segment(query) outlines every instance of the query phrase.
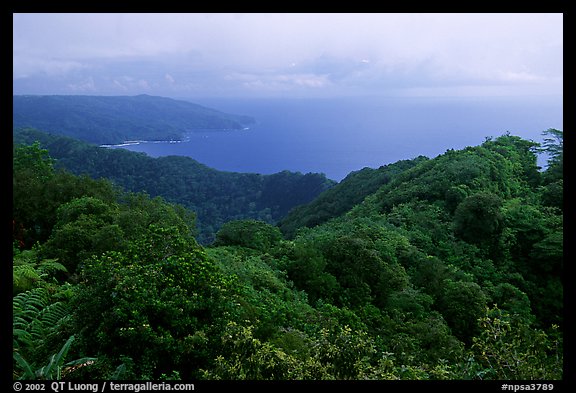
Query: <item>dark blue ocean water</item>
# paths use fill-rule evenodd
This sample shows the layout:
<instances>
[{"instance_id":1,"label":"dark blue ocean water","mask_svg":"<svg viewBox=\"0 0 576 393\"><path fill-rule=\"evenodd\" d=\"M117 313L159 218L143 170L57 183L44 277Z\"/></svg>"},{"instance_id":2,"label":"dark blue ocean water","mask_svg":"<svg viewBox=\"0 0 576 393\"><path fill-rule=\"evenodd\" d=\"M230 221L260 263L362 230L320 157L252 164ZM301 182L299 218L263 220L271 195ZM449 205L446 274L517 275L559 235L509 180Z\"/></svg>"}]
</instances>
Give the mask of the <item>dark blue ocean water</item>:
<instances>
[{"instance_id":1,"label":"dark blue ocean water","mask_svg":"<svg viewBox=\"0 0 576 393\"><path fill-rule=\"evenodd\" d=\"M286 170L305 173L312 172L325 173L329 178L339 181L352 171L368 167L374 168L401 160L423 155L432 158L451 148L456 149L479 145L488 137L498 137L506 132L539 142L543 141L542 131L551 128L563 129L563 112L561 98L373 98L298 99L206 99L193 98L189 101L226 112L253 116L257 122L246 131L191 133L184 143L143 143L124 147L129 150L144 152L154 157L170 155L189 156L204 164L219 170L268 174Z\"/></svg>"}]
</instances>

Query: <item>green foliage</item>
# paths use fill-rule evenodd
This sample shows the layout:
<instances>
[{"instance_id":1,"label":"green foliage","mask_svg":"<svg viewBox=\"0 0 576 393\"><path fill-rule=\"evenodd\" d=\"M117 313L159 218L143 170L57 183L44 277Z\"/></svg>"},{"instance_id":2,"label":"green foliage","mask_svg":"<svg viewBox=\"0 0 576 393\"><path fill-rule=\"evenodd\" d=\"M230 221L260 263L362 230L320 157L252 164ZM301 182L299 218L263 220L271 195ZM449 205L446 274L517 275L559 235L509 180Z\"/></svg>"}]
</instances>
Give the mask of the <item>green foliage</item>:
<instances>
[{"instance_id":1,"label":"green foliage","mask_svg":"<svg viewBox=\"0 0 576 393\"><path fill-rule=\"evenodd\" d=\"M466 343L469 343L473 336L477 335L476 325L476 321L483 314L487 301L487 297L478 284L471 282L445 280L444 285L444 289L439 301L438 307L443 316L452 330L454 335Z\"/></svg>"},{"instance_id":2,"label":"green foliage","mask_svg":"<svg viewBox=\"0 0 576 393\"><path fill-rule=\"evenodd\" d=\"M267 207L271 209L275 221L286 216L294 207L313 201L316 197L336 184L335 182L326 178L324 174L314 173L303 174L290 172L285 170L275 174L268 175L263 178L261 194L257 201L257 207Z\"/></svg>"},{"instance_id":3,"label":"green foliage","mask_svg":"<svg viewBox=\"0 0 576 393\"><path fill-rule=\"evenodd\" d=\"M286 281L286 274L278 268L279 263L269 254L261 254L246 248L230 247L209 248L208 253L225 275L233 278L235 291L233 301L236 306L230 316L232 320L251 323L256 338L264 340L271 340L278 337L286 329L297 329L308 330L309 326L309 318L316 313L307 302L306 294L293 289L292 285Z\"/></svg>"},{"instance_id":4,"label":"green foliage","mask_svg":"<svg viewBox=\"0 0 576 393\"><path fill-rule=\"evenodd\" d=\"M17 249L13 252L13 294L15 295L32 289L36 287L48 287L52 285L57 285L55 278L59 272L67 272L65 267L55 259L39 259L36 250L25 250L21 252Z\"/></svg>"},{"instance_id":5,"label":"green foliage","mask_svg":"<svg viewBox=\"0 0 576 393\"><path fill-rule=\"evenodd\" d=\"M60 206L57 211L58 220L49 239L44 245L43 252L49 256L58 256L69 272L75 272L77 265L90 255L118 249L123 235L122 231L115 221L117 206L110 205L99 199L92 197L80 197Z\"/></svg>"},{"instance_id":6,"label":"green foliage","mask_svg":"<svg viewBox=\"0 0 576 393\"><path fill-rule=\"evenodd\" d=\"M377 212L388 212L396 205L418 200L441 205L451 212L455 206L455 200L477 193L491 193L502 198L525 196L538 184L539 178L537 171L535 150L536 144L511 135L505 135L493 140L488 140L480 146L467 148L459 151L450 150L432 160L425 161L397 175L390 182L368 197L358 213L364 214L368 211Z\"/></svg>"},{"instance_id":7,"label":"green foliage","mask_svg":"<svg viewBox=\"0 0 576 393\"><path fill-rule=\"evenodd\" d=\"M407 285L407 277L403 267L398 264L396 253L397 249L401 249L406 245L405 239L381 226L376 222L363 219L357 219L340 223L335 222L330 226L322 227L302 233L301 238L297 238L295 248L291 254L291 258L286 261L290 279L316 297L349 307L356 307L372 302L380 306L386 303L387 297L392 291L400 290ZM302 249L315 249L318 251L298 251Z\"/></svg>"},{"instance_id":8,"label":"green foliage","mask_svg":"<svg viewBox=\"0 0 576 393\"><path fill-rule=\"evenodd\" d=\"M437 158L411 161L354 174L313 203L297 210L286 223L292 239L283 240L279 228L252 218L220 223L215 244L205 249L194 240L195 214L183 207L143 194L122 193L108 183L51 170L50 158L36 145L17 166L13 175L21 200L15 200L13 230L13 378L146 379L424 379L498 379L547 380L563 378L563 211L557 206L563 183L550 172L535 172L535 143L506 135L460 151L449 151ZM260 184L268 183L267 200L279 203L262 214L269 215L286 207L275 186L290 187L291 175L286 172L270 178L240 175L256 194ZM322 176L297 175L309 187L322 184ZM249 202L249 210L257 216L258 202ZM215 175L213 187L225 187ZM36 179L25 174L45 173Z\"/></svg>"},{"instance_id":9,"label":"green foliage","mask_svg":"<svg viewBox=\"0 0 576 393\"><path fill-rule=\"evenodd\" d=\"M120 196L119 201L119 208L117 222L127 239L137 239L152 224L166 228L171 227L177 228L179 233L186 238L193 238L196 234L196 214L180 205L168 203L161 197L156 197L152 198L146 194L142 193L127 193Z\"/></svg>"},{"instance_id":10,"label":"green foliage","mask_svg":"<svg viewBox=\"0 0 576 393\"><path fill-rule=\"evenodd\" d=\"M13 173L24 171L33 177L44 179L48 178L53 175L54 169L54 159L51 158L47 149L42 149L39 142L38 141L28 146L22 146L14 147L13 152Z\"/></svg>"},{"instance_id":11,"label":"green foliage","mask_svg":"<svg viewBox=\"0 0 576 393\"><path fill-rule=\"evenodd\" d=\"M66 303L59 301L54 302L51 298L47 290L43 288L36 288L29 291L23 292L17 295L13 299L13 332L15 340L15 349L20 349L24 351L33 349L36 346L43 340L57 331L60 325L63 324L69 315L68 309Z\"/></svg>"},{"instance_id":12,"label":"green foliage","mask_svg":"<svg viewBox=\"0 0 576 393\"><path fill-rule=\"evenodd\" d=\"M463 200L458 206L454 214L454 230L457 236L468 242L476 244L481 244L492 241L501 232L503 219L500 210L502 202L499 197L491 193L482 192L470 196Z\"/></svg>"},{"instance_id":13,"label":"green foliage","mask_svg":"<svg viewBox=\"0 0 576 393\"><path fill-rule=\"evenodd\" d=\"M299 242L290 246L290 250L286 250L287 255L284 259L284 264L289 277L297 287L305 290L311 303L314 304L320 299L330 303L334 303L338 299L338 295L342 290L335 276L326 271L327 262L321 251L311 246L308 242L304 243Z\"/></svg>"},{"instance_id":14,"label":"green foliage","mask_svg":"<svg viewBox=\"0 0 576 393\"><path fill-rule=\"evenodd\" d=\"M42 201L34 196L43 192L43 186L47 182L54 176L53 161L48 155L48 151L40 148L39 143L35 143L29 146L14 146L13 153L13 240L18 242L22 246L29 242L29 237L28 233L32 226L37 233L41 231L40 223L44 221Z\"/></svg>"},{"instance_id":15,"label":"green foliage","mask_svg":"<svg viewBox=\"0 0 576 393\"><path fill-rule=\"evenodd\" d=\"M216 232L226 222L233 220L252 219L266 222L272 224L285 216L293 207L309 202L323 191L336 184L321 174L304 174L285 171L270 175L246 174L217 171L199 163L191 158L175 156L153 158L143 154L120 149L107 149L87 144L70 138L53 136L42 132L30 129L18 129L13 132L15 143L29 144L38 141L49 150L51 155L57 159L56 167L65 169L77 174L87 174L95 179L106 178L130 192L144 192L153 197L159 196L169 202L181 205L196 214L198 229L197 238L203 245L214 241Z\"/></svg>"},{"instance_id":16,"label":"green foliage","mask_svg":"<svg viewBox=\"0 0 576 393\"><path fill-rule=\"evenodd\" d=\"M286 237L293 238L296 234L297 229L304 227L314 227L346 213L366 197L374 192L383 185L388 183L398 174L428 159L421 156L412 160L403 160L375 169L367 168L351 173L337 185L325 191L310 203L305 205L299 206L292 210L289 215L282 219L278 225Z\"/></svg>"},{"instance_id":17,"label":"green foliage","mask_svg":"<svg viewBox=\"0 0 576 393\"><path fill-rule=\"evenodd\" d=\"M114 355L118 363L121 355L133 359L136 376L140 378L156 378L175 369L185 378L193 375L212 350L214 337L218 337L228 302L225 297L229 284L199 247L180 235L175 228L162 228L151 226L148 232L130 245L125 252L109 252L89 260L83 271L83 280L75 298L75 312L74 325L80 337L82 348Z\"/></svg>"},{"instance_id":18,"label":"green foliage","mask_svg":"<svg viewBox=\"0 0 576 393\"><path fill-rule=\"evenodd\" d=\"M555 207L559 209L563 209L563 130L549 129L543 132L546 137L544 140L544 146L541 150L548 158L546 171L543 173L542 198L543 205Z\"/></svg>"},{"instance_id":19,"label":"green foliage","mask_svg":"<svg viewBox=\"0 0 576 393\"><path fill-rule=\"evenodd\" d=\"M51 355L49 361L46 365L39 368L35 371L33 371L34 366L30 365L18 352L14 352L13 355L14 359L24 372L20 375L19 379L34 380L34 379L47 380L60 380L65 375L81 367L85 367L93 364L97 360L94 358L87 357L64 363L66 357L74 340L74 336L71 336L64 344L58 353Z\"/></svg>"},{"instance_id":20,"label":"green foliage","mask_svg":"<svg viewBox=\"0 0 576 393\"><path fill-rule=\"evenodd\" d=\"M278 228L264 222L252 220L239 220L237 221L231 221L223 225L221 229L217 232L216 237L215 246L222 246L233 245L251 248L265 252L277 244L282 238L282 234Z\"/></svg>"},{"instance_id":21,"label":"green foliage","mask_svg":"<svg viewBox=\"0 0 576 393\"><path fill-rule=\"evenodd\" d=\"M13 329L14 336L24 343L30 343L33 338L41 338L42 334L32 337L32 331L30 330L33 322L38 320L38 316L41 312L49 303L49 296L47 291L43 288L38 288L19 294L13 298ZM40 328L42 327L40 323Z\"/></svg>"},{"instance_id":22,"label":"green foliage","mask_svg":"<svg viewBox=\"0 0 576 393\"><path fill-rule=\"evenodd\" d=\"M382 351L365 331L355 331L348 326L321 329L317 336L311 337L299 331L287 331L299 348L305 346L308 350L295 354L270 342L264 342L254 337L251 326L242 326L232 322L228 324L222 341L223 353L215 359L215 367L211 370L203 370L203 379L248 380L349 380L354 379L371 380L426 379L449 379L455 375L448 365L441 363L431 366L427 364L418 365L400 364L393 353Z\"/></svg>"},{"instance_id":23,"label":"green foliage","mask_svg":"<svg viewBox=\"0 0 576 393\"><path fill-rule=\"evenodd\" d=\"M231 321L227 326L222 338L222 353L215 360L215 367L211 370L203 370L203 377L207 379L242 380L279 380L302 379L301 373L303 372L302 365L296 358L286 353L269 342L263 342L253 336L252 328L240 326Z\"/></svg>"},{"instance_id":24,"label":"green foliage","mask_svg":"<svg viewBox=\"0 0 576 393\"><path fill-rule=\"evenodd\" d=\"M534 246L539 241L547 234L547 211L538 205L531 204L526 201L519 198L515 198L507 201L501 210L504 225L506 229L501 239L507 242L507 249L511 253L511 257L519 265L524 265L527 263Z\"/></svg>"},{"instance_id":25,"label":"green foliage","mask_svg":"<svg viewBox=\"0 0 576 393\"><path fill-rule=\"evenodd\" d=\"M453 214L458 206L468 197L470 192L470 188L466 185L459 184L461 185L452 186L447 189L445 195L445 208L449 213Z\"/></svg>"},{"instance_id":26,"label":"green foliage","mask_svg":"<svg viewBox=\"0 0 576 393\"><path fill-rule=\"evenodd\" d=\"M563 160L563 131L561 130L551 128L541 133L546 137L544 140L542 151L548 155L548 165L547 176L551 175L560 177L562 176Z\"/></svg>"},{"instance_id":27,"label":"green foliage","mask_svg":"<svg viewBox=\"0 0 576 393\"><path fill-rule=\"evenodd\" d=\"M102 180L98 181L83 177L74 176L64 172L53 172L51 160L36 144L29 147L22 146L15 147L13 162L13 240L17 242L20 247L30 248L38 241L43 242L48 238L56 221L56 211L62 204L82 196L92 196L98 198L107 203L112 202L117 197L117 192L110 182Z\"/></svg>"},{"instance_id":28,"label":"green foliage","mask_svg":"<svg viewBox=\"0 0 576 393\"><path fill-rule=\"evenodd\" d=\"M424 253L441 257L445 257L447 253L453 238L451 231L452 220L449 214L443 209L436 205L429 204L419 201L408 202L395 205L387 216L387 221L395 226L409 241L411 245L415 246Z\"/></svg>"},{"instance_id":29,"label":"green foliage","mask_svg":"<svg viewBox=\"0 0 576 393\"><path fill-rule=\"evenodd\" d=\"M355 307L370 302L380 306L386 303L388 295L393 291L402 289L406 286L407 278L403 269L392 260L388 260L387 255L378 252L371 243L363 239L345 236L334 240L326 249L326 256L329 261L327 265L327 271L336 276L339 284L344 290L341 296L342 304Z\"/></svg>"},{"instance_id":30,"label":"green foliage","mask_svg":"<svg viewBox=\"0 0 576 393\"><path fill-rule=\"evenodd\" d=\"M21 293L13 297L13 357L14 361L13 370L14 378L23 379L60 379L62 372L67 373L66 367L70 367L94 360L86 358L64 364L64 360L74 338L70 337L63 345L63 332L69 322L71 315L64 286L57 293L53 294L47 288L37 288ZM47 358L49 363L42 367L37 366ZM60 350L52 355L47 355L56 351L61 346Z\"/></svg>"},{"instance_id":31,"label":"green foliage","mask_svg":"<svg viewBox=\"0 0 576 393\"><path fill-rule=\"evenodd\" d=\"M393 313L400 313L403 317L406 316L417 318L423 317L430 313L432 304L434 303L434 299L428 295L412 288L407 288L405 289L391 294L386 305L386 309L391 311Z\"/></svg>"},{"instance_id":32,"label":"green foliage","mask_svg":"<svg viewBox=\"0 0 576 393\"><path fill-rule=\"evenodd\" d=\"M98 255L104 252L113 250L117 251L125 249L129 241L139 237L148 230L150 225L156 225L164 228L173 227L183 236L193 242L194 226L194 217L180 207L167 204L159 198L151 199L143 195L128 194L123 196L119 203L108 203L100 199L89 196L77 198L67 203L62 204L57 210L57 220L49 238L43 245L41 249L42 255L59 259L72 274L76 271L77 266L92 255Z\"/></svg>"},{"instance_id":33,"label":"green foliage","mask_svg":"<svg viewBox=\"0 0 576 393\"><path fill-rule=\"evenodd\" d=\"M504 282L490 289L490 293L493 304L498 304L501 310L508 313L512 316L518 318L527 322L531 322L534 318L531 312L531 306L529 297L517 287L509 283Z\"/></svg>"},{"instance_id":34,"label":"green foliage","mask_svg":"<svg viewBox=\"0 0 576 393\"><path fill-rule=\"evenodd\" d=\"M472 351L473 361L469 371L473 373L473 377L481 379L518 380L549 380L562 379L563 371L563 356L561 339L558 337L557 326L553 326L551 332L548 334L540 330L529 328L520 318L512 318L508 313L504 312L497 307L486 308L484 315L479 319L481 334L473 339Z\"/></svg>"},{"instance_id":35,"label":"green foliage","mask_svg":"<svg viewBox=\"0 0 576 393\"><path fill-rule=\"evenodd\" d=\"M560 209L563 209L564 205L563 200L563 179L561 178L559 179L548 183L542 186L542 192L541 196L543 205Z\"/></svg>"}]
</instances>

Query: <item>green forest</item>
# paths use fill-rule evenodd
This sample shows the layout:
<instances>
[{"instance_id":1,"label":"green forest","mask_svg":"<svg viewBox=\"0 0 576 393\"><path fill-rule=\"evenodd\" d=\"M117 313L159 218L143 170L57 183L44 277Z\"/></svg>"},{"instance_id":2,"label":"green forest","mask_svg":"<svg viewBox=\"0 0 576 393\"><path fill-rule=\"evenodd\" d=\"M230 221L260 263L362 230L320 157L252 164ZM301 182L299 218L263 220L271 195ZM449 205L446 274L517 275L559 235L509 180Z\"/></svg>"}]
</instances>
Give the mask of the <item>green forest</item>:
<instances>
[{"instance_id":1,"label":"green forest","mask_svg":"<svg viewBox=\"0 0 576 393\"><path fill-rule=\"evenodd\" d=\"M118 144L128 140L182 140L187 132L214 130L217 131L242 129L256 121L248 116L229 114L186 101L143 94L136 96L36 95L13 95L13 127L32 127L57 134L63 135L98 144Z\"/></svg>"},{"instance_id":2,"label":"green forest","mask_svg":"<svg viewBox=\"0 0 576 393\"><path fill-rule=\"evenodd\" d=\"M189 157L173 156L153 158L145 154L119 149L104 148L65 136L53 135L30 128L18 128L13 131L14 142L20 144L31 144L38 141L55 161L54 165L56 169L65 169L77 175L87 175L94 179L105 178L127 191L136 192L144 192L153 197L159 196L169 202L179 204L194 212L196 216L197 239L202 245L214 242L216 233L225 222L236 219L253 219L275 224L296 206L310 202L322 192L337 184L322 174L312 173L305 174L286 171L268 175L219 171L202 164Z\"/></svg>"},{"instance_id":3,"label":"green forest","mask_svg":"<svg viewBox=\"0 0 576 393\"><path fill-rule=\"evenodd\" d=\"M58 163L66 159L40 140L17 140L13 146L13 379L124 380L563 380L563 131L548 128L541 144L507 134L461 150L450 150L434 158L419 157L352 173L337 185L315 176L309 184L322 185L314 197L288 212L279 207L273 222L258 216L224 220L215 232L213 243L198 242L197 211L144 188L137 190L121 184L115 174L74 173ZM269 181L270 200L293 192L285 188L294 175L286 173ZM545 170L536 165L539 153L549 158ZM192 164L173 158L168 168ZM160 159L149 166L168 164Z\"/></svg>"}]
</instances>

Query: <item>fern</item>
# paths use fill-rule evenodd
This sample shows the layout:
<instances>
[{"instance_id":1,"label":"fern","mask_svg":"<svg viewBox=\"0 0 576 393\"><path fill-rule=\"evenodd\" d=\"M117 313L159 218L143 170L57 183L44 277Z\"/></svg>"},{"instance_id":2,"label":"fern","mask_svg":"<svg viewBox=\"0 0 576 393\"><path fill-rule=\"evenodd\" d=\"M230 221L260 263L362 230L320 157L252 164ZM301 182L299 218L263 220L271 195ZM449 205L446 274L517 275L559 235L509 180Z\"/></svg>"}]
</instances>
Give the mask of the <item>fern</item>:
<instances>
[{"instance_id":1,"label":"fern","mask_svg":"<svg viewBox=\"0 0 576 393\"><path fill-rule=\"evenodd\" d=\"M36 343L36 335L32 333L31 328L41 311L49 304L50 298L46 289L42 288L35 288L35 289L21 293L13 298L13 341L15 351L33 347Z\"/></svg>"},{"instance_id":2,"label":"fern","mask_svg":"<svg viewBox=\"0 0 576 393\"><path fill-rule=\"evenodd\" d=\"M21 293L13 297L13 329L14 359L19 366L24 370L26 375L29 375L21 360L35 353L37 358L42 351L49 351L59 340L57 336L61 327L65 324L70 316L70 312L67 304L61 301L53 302L46 288L34 288L34 289Z\"/></svg>"},{"instance_id":3,"label":"fern","mask_svg":"<svg viewBox=\"0 0 576 393\"><path fill-rule=\"evenodd\" d=\"M20 338L23 344L33 344L37 347L43 341L50 337L54 333L66 322L70 314L69 308L65 303L60 301L50 304L50 297L45 288L36 288L32 290L22 293L13 298L13 335L17 341Z\"/></svg>"},{"instance_id":4,"label":"fern","mask_svg":"<svg viewBox=\"0 0 576 393\"><path fill-rule=\"evenodd\" d=\"M64 302L60 301L52 303L48 291L44 288L36 288L19 294L13 298L13 328L27 330L32 324L38 324L44 330L49 330L60 325L63 320L69 315L69 310L67 306Z\"/></svg>"},{"instance_id":5,"label":"fern","mask_svg":"<svg viewBox=\"0 0 576 393\"><path fill-rule=\"evenodd\" d=\"M37 271L35 267L29 264L25 264L21 265L13 265L13 292L18 293L30 289L33 287L35 283L41 280L41 276Z\"/></svg>"},{"instance_id":6,"label":"fern","mask_svg":"<svg viewBox=\"0 0 576 393\"><path fill-rule=\"evenodd\" d=\"M17 322L27 324L32 322L37 316L50 302L50 297L47 290L44 288L34 288L34 289L21 293L13 297L13 311L14 321L15 325Z\"/></svg>"},{"instance_id":7,"label":"fern","mask_svg":"<svg viewBox=\"0 0 576 393\"><path fill-rule=\"evenodd\" d=\"M43 341L49 341L54 335L58 333L60 327L64 325L70 317L70 311L66 303L61 302L57 302L49 305L43 309L32 323L31 328L32 338Z\"/></svg>"},{"instance_id":8,"label":"fern","mask_svg":"<svg viewBox=\"0 0 576 393\"><path fill-rule=\"evenodd\" d=\"M57 272L68 272L65 266L57 261L57 259L45 259L39 262L38 269L39 272L42 277L46 277L54 274Z\"/></svg>"},{"instance_id":9,"label":"fern","mask_svg":"<svg viewBox=\"0 0 576 393\"><path fill-rule=\"evenodd\" d=\"M48 280L59 272L67 272L65 266L58 262L57 259L50 259L38 260L35 250L26 250L14 256L13 261L13 293L16 294L29 290L35 287L41 287L49 284Z\"/></svg>"},{"instance_id":10,"label":"fern","mask_svg":"<svg viewBox=\"0 0 576 393\"><path fill-rule=\"evenodd\" d=\"M47 329L55 327L60 325L64 319L69 316L69 307L62 302L57 302L52 304L51 304L43 309L38 317L38 319L41 323L44 328Z\"/></svg>"}]
</instances>

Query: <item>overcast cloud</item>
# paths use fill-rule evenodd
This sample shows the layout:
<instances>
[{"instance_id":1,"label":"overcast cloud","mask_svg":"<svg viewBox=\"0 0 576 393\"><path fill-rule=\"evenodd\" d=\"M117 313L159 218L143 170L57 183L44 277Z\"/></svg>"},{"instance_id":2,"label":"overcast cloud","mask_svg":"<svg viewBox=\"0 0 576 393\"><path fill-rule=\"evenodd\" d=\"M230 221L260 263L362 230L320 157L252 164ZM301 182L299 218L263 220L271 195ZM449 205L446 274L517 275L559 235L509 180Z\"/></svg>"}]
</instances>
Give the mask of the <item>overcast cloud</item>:
<instances>
[{"instance_id":1,"label":"overcast cloud","mask_svg":"<svg viewBox=\"0 0 576 393\"><path fill-rule=\"evenodd\" d=\"M563 14L272 14L13 14L13 94L149 94L178 97L207 96L311 96L382 94L389 95L562 95L563 69Z\"/></svg>"}]
</instances>

